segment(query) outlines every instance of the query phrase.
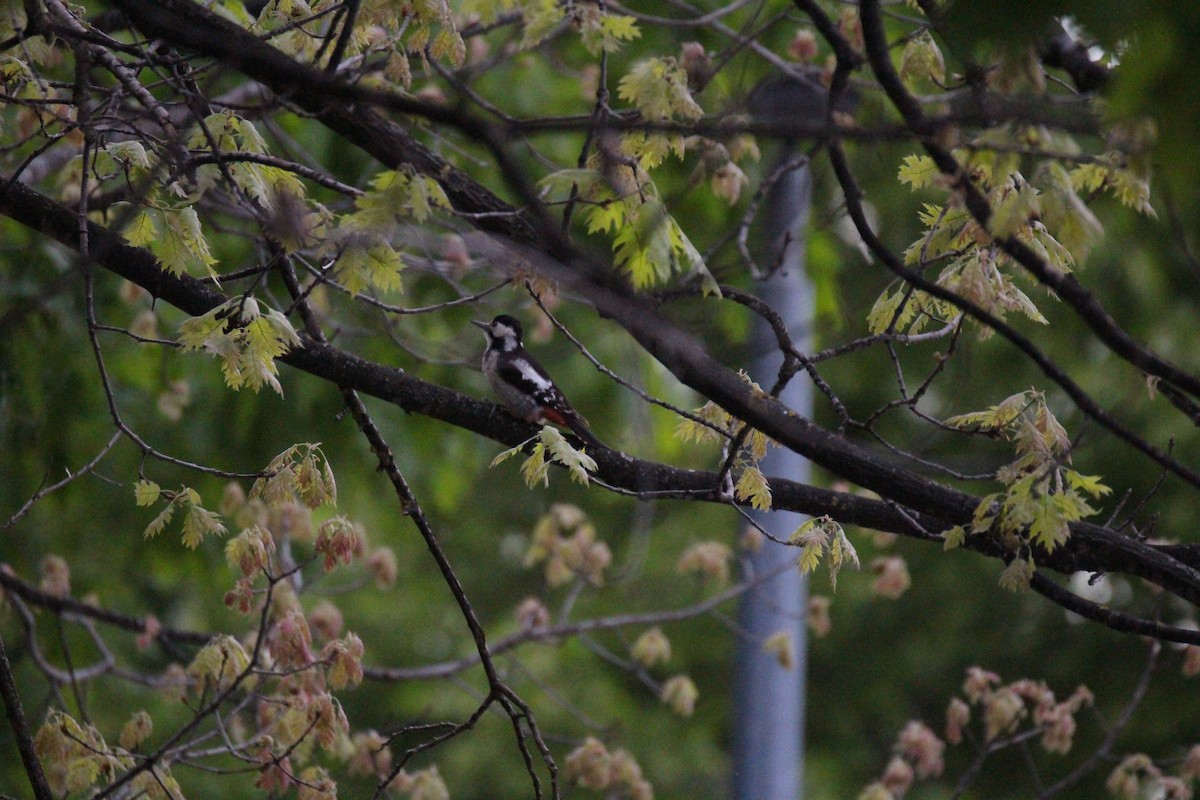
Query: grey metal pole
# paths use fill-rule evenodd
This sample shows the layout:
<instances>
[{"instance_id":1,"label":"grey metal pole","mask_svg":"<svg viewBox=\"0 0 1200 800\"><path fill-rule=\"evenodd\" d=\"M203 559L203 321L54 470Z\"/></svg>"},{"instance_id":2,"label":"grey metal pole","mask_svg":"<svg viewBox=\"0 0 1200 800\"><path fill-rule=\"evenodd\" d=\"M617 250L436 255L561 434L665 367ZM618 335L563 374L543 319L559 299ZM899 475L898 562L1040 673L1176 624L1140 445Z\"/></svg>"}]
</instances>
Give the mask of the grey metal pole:
<instances>
[{"instance_id":1,"label":"grey metal pole","mask_svg":"<svg viewBox=\"0 0 1200 800\"><path fill-rule=\"evenodd\" d=\"M807 582L795 568L787 569L742 597L738 617L741 630L735 652L733 756L733 796L739 800L797 800L802 796L807 652L806 620ZM771 189L765 202L762 234L766 265L779 265L775 273L757 285L756 294L781 314L796 344L806 348L814 310L813 291L805 270L806 229L811 207L811 173L805 165L781 177ZM774 382L782 359L768 325L759 319L753 334L750 375L765 388ZM763 473L805 482L810 474L807 460L788 450L773 447L762 464ZM754 575L767 574L796 559L794 550L765 540L759 552L748 555ZM807 518L793 512L752 512L756 522L777 538L785 539ZM812 406L811 383L800 376L787 387L780 398L799 414L810 415ZM783 631L791 637L795 658L790 670L779 663L776 655L761 648L765 638Z\"/></svg>"}]
</instances>

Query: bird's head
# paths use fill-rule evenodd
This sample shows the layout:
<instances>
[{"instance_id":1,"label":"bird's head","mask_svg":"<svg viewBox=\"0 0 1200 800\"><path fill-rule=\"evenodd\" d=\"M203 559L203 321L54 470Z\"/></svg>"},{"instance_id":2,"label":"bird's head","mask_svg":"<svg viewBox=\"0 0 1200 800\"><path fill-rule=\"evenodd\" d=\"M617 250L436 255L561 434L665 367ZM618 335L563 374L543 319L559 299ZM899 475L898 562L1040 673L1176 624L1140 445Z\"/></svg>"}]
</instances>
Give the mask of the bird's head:
<instances>
[{"instance_id":1,"label":"bird's head","mask_svg":"<svg viewBox=\"0 0 1200 800\"><path fill-rule=\"evenodd\" d=\"M483 330L490 346L506 351L515 349L520 345L523 331L520 322L511 316L503 314L495 317L490 323L476 320L471 320L472 324Z\"/></svg>"}]
</instances>

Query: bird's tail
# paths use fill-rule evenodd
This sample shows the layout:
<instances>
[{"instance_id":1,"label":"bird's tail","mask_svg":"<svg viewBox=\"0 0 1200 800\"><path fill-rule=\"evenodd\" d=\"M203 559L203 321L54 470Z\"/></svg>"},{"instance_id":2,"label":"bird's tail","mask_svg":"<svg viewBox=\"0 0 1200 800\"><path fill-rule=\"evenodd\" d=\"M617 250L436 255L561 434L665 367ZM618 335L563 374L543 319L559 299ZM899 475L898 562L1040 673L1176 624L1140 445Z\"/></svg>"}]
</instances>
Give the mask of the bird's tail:
<instances>
[{"instance_id":1,"label":"bird's tail","mask_svg":"<svg viewBox=\"0 0 1200 800\"><path fill-rule=\"evenodd\" d=\"M568 428L586 445L593 447L606 448L604 444L591 432L583 418L577 413L572 413L563 415L563 424Z\"/></svg>"}]
</instances>

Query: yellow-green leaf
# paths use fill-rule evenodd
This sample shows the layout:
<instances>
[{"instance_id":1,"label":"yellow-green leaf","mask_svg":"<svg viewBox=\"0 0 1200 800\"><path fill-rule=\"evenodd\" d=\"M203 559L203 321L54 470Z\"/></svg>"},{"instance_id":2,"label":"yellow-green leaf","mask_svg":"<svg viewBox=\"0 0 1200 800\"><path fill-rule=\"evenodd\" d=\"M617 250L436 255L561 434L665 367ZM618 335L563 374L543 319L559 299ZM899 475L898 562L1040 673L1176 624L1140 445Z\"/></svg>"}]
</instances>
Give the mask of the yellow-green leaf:
<instances>
[{"instance_id":1,"label":"yellow-green leaf","mask_svg":"<svg viewBox=\"0 0 1200 800\"><path fill-rule=\"evenodd\" d=\"M956 525L946 530L943 534L944 541L943 546L944 551L952 550L962 546L965 542L966 536L966 529L960 525Z\"/></svg>"},{"instance_id":2,"label":"yellow-green leaf","mask_svg":"<svg viewBox=\"0 0 1200 800\"><path fill-rule=\"evenodd\" d=\"M1085 475L1070 469L1066 469L1063 474L1071 487L1084 492L1097 499L1110 493L1111 488L1101 483L1101 477Z\"/></svg>"},{"instance_id":3,"label":"yellow-green leaf","mask_svg":"<svg viewBox=\"0 0 1200 800\"><path fill-rule=\"evenodd\" d=\"M931 157L912 154L905 157L898 172L898 178L900 182L909 184L913 190L928 187L941 174Z\"/></svg>"},{"instance_id":4,"label":"yellow-green leaf","mask_svg":"<svg viewBox=\"0 0 1200 800\"><path fill-rule=\"evenodd\" d=\"M157 502L161 494L161 488L157 483L146 480L140 480L135 485L135 501L137 506L142 507L146 507L152 505Z\"/></svg>"},{"instance_id":5,"label":"yellow-green leaf","mask_svg":"<svg viewBox=\"0 0 1200 800\"><path fill-rule=\"evenodd\" d=\"M771 492L766 478L756 466L746 466L739 476L735 486L735 496L740 500L749 502L752 508L763 511L771 509Z\"/></svg>"}]
</instances>

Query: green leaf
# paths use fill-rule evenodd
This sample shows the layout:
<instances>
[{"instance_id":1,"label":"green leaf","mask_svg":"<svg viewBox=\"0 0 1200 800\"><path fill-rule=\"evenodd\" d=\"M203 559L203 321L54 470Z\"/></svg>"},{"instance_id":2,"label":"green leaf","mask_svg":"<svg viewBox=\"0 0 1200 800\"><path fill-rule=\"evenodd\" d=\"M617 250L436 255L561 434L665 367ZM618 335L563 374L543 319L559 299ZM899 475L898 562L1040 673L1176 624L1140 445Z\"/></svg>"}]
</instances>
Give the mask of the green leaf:
<instances>
[{"instance_id":1,"label":"green leaf","mask_svg":"<svg viewBox=\"0 0 1200 800\"><path fill-rule=\"evenodd\" d=\"M1096 163L1082 164L1072 170L1069 174L1070 183L1074 189L1090 192L1098 191L1105 183L1108 177L1109 167L1105 164L1097 162Z\"/></svg>"},{"instance_id":2,"label":"green leaf","mask_svg":"<svg viewBox=\"0 0 1200 800\"><path fill-rule=\"evenodd\" d=\"M1039 169L1044 176L1042 182L1045 188L1041 197L1042 220L1048 229L1072 257L1072 263L1083 263L1093 246L1103 236L1103 228L1097 217L1078 195L1067 171L1062 165L1054 161L1046 161Z\"/></svg>"},{"instance_id":3,"label":"green leaf","mask_svg":"<svg viewBox=\"0 0 1200 800\"><path fill-rule=\"evenodd\" d=\"M797 564L802 574L809 574L819 566L821 558L830 540L830 532L825 525L826 517L817 517L808 520L799 526L791 535L788 540L788 544L802 548L797 560Z\"/></svg>"},{"instance_id":4,"label":"green leaf","mask_svg":"<svg viewBox=\"0 0 1200 800\"><path fill-rule=\"evenodd\" d=\"M212 256L201 228L200 220L194 208L189 206L181 210L163 212L163 222L157 239L151 245L151 249L167 272L177 276L188 274L204 274L214 278L216 274L212 267L218 261Z\"/></svg>"},{"instance_id":5,"label":"green leaf","mask_svg":"<svg viewBox=\"0 0 1200 800\"><path fill-rule=\"evenodd\" d=\"M179 328L179 339L185 350L203 350L220 358L226 385L236 390L247 386L257 392L266 384L282 395L282 388L278 381L275 359L302 342L290 322L282 313L270 308L264 315L253 298L234 298L203 315L186 320Z\"/></svg>"},{"instance_id":6,"label":"green leaf","mask_svg":"<svg viewBox=\"0 0 1200 800\"><path fill-rule=\"evenodd\" d=\"M960 525L956 525L946 530L943 534L944 540L943 547L944 551L949 551L960 547L965 543L966 535L966 529Z\"/></svg>"},{"instance_id":7,"label":"green leaf","mask_svg":"<svg viewBox=\"0 0 1200 800\"><path fill-rule=\"evenodd\" d=\"M913 190L930 186L941 174L932 158L913 154L905 157L898 172L898 178L900 182L909 184Z\"/></svg>"},{"instance_id":8,"label":"green leaf","mask_svg":"<svg viewBox=\"0 0 1200 800\"><path fill-rule=\"evenodd\" d=\"M625 225L628 211L630 207L625 200L616 200L602 203L596 206L591 207L587 215L587 233L594 233L619 229Z\"/></svg>"},{"instance_id":9,"label":"green leaf","mask_svg":"<svg viewBox=\"0 0 1200 800\"><path fill-rule=\"evenodd\" d=\"M454 28L443 28L434 36L430 46L430 55L436 59L449 61L454 67L461 67L466 61L466 47L461 35Z\"/></svg>"},{"instance_id":10,"label":"green leaf","mask_svg":"<svg viewBox=\"0 0 1200 800\"><path fill-rule=\"evenodd\" d=\"M1064 469L1063 473L1069 485L1073 488L1087 493L1097 499L1110 493L1111 488L1101 483L1101 477L1081 474L1071 469Z\"/></svg>"},{"instance_id":11,"label":"green leaf","mask_svg":"<svg viewBox=\"0 0 1200 800\"><path fill-rule=\"evenodd\" d=\"M543 196L568 196L573 188L583 196L589 196L593 187L604 187L604 177L600 171L593 169L565 169L556 171L545 176L537 183ZM590 233L596 231L589 228ZM610 227L606 224L604 228Z\"/></svg>"},{"instance_id":12,"label":"green leaf","mask_svg":"<svg viewBox=\"0 0 1200 800\"><path fill-rule=\"evenodd\" d=\"M223 634L217 636L199 650L187 668L187 674L194 680L201 690L210 687L215 691L223 691L233 685L236 680L249 666L250 658L243 646L232 636Z\"/></svg>"},{"instance_id":13,"label":"green leaf","mask_svg":"<svg viewBox=\"0 0 1200 800\"><path fill-rule=\"evenodd\" d=\"M552 460L561 464L567 468L572 479L586 486L589 482L589 473L597 471L597 463L585 453L572 447L559 431L548 425L543 427L539 435L540 441L545 445L546 451L550 453Z\"/></svg>"},{"instance_id":14,"label":"green leaf","mask_svg":"<svg viewBox=\"0 0 1200 800\"><path fill-rule=\"evenodd\" d=\"M745 466L740 474L735 486L735 496L740 500L749 502L752 508L762 511L770 510L772 500L769 486L765 477L757 467L751 466Z\"/></svg>"},{"instance_id":15,"label":"green leaf","mask_svg":"<svg viewBox=\"0 0 1200 800\"><path fill-rule=\"evenodd\" d=\"M1116 169L1109 174L1109 181L1113 195L1124 205L1148 216L1155 217L1158 216L1149 202L1150 194L1149 178L1127 169Z\"/></svg>"},{"instance_id":16,"label":"green leaf","mask_svg":"<svg viewBox=\"0 0 1200 800\"><path fill-rule=\"evenodd\" d=\"M356 211L350 215L349 221L354 229L367 231L385 228L393 224L397 219L410 218L420 222L427 221L435 208L450 209L450 203L439 183L429 176L418 175L412 167L406 166L398 170L388 170L377 174L371 181L371 190L355 200Z\"/></svg>"},{"instance_id":17,"label":"green leaf","mask_svg":"<svg viewBox=\"0 0 1200 800\"><path fill-rule=\"evenodd\" d=\"M1023 240L1055 271L1063 274L1073 271L1075 264L1075 258L1071 251L1057 240L1041 223L1035 222L1031 224L1031 238Z\"/></svg>"},{"instance_id":18,"label":"green leaf","mask_svg":"<svg viewBox=\"0 0 1200 800\"><path fill-rule=\"evenodd\" d=\"M147 507L152 505L159 500L161 493L161 488L157 483L146 480L140 480L135 485L135 501L137 506L142 507Z\"/></svg>"},{"instance_id":19,"label":"green leaf","mask_svg":"<svg viewBox=\"0 0 1200 800\"><path fill-rule=\"evenodd\" d=\"M539 483L547 487L549 483L549 463L545 460L546 450L544 443L538 442L534 447L530 457L521 465L520 472L528 487L532 488Z\"/></svg>"},{"instance_id":20,"label":"green leaf","mask_svg":"<svg viewBox=\"0 0 1200 800\"><path fill-rule=\"evenodd\" d=\"M606 13L598 14L585 10L580 15L581 38L585 48L594 56L602 52L617 52L625 42L641 37L634 17L622 15L614 15Z\"/></svg>"},{"instance_id":21,"label":"green leaf","mask_svg":"<svg viewBox=\"0 0 1200 800\"><path fill-rule=\"evenodd\" d=\"M355 242L345 249L337 263L337 277L351 294L356 296L366 289L372 287L384 291L399 291L403 285L401 275L405 265L401 256L387 241L377 240L368 244Z\"/></svg>"},{"instance_id":22,"label":"green leaf","mask_svg":"<svg viewBox=\"0 0 1200 800\"><path fill-rule=\"evenodd\" d=\"M1056 547L1066 542L1071 537L1068 525L1068 517L1062 506L1056 499L1057 495L1043 495L1031 499L1032 520L1030 526L1030 536L1033 542L1042 545L1048 552L1052 552Z\"/></svg>"},{"instance_id":23,"label":"green leaf","mask_svg":"<svg viewBox=\"0 0 1200 800\"><path fill-rule=\"evenodd\" d=\"M175 501L171 500L161 511L146 527L143 534L144 538L149 539L156 537L170 522L173 516L175 508Z\"/></svg>"},{"instance_id":24,"label":"green leaf","mask_svg":"<svg viewBox=\"0 0 1200 800\"><path fill-rule=\"evenodd\" d=\"M521 49L527 49L538 44L555 30L566 14L566 6L553 0L523 0L520 4L524 19L524 31L519 45Z\"/></svg>"},{"instance_id":25,"label":"green leaf","mask_svg":"<svg viewBox=\"0 0 1200 800\"><path fill-rule=\"evenodd\" d=\"M945 424L965 431L1000 431L1007 428L1033 400L1032 392L1024 391L1013 395L982 412L972 412L947 418Z\"/></svg>"},{"instance_id":26,"label":"green leaf","mask_svg":"<svg viewBox=\"0 0 1200 800\"><path fill-rule=\"evenodd\" d=\"M877 299L867 317L868 330L873 334L879 334L890 330L902 330L911 325L922 309L918 297L924 293L910 292L902 286L893 293L886 289Z\"/></svg>"},{"instance_id":27,"label":"green leaf","mask_svg":"<svg viewBox=\"0 0 1200 800\"><path fill-rule=\"evenodd\" d=\"M162 213L154 209L143 209L137 213L123 231L123 236L130 245L139 247L155 241L158 237L158 226L156 219Z\"/></svg>"},{"instance_id":28,"label":"green leaf","mask_svg":"<svg viewBox=\"0 0 1200 800\"><path fill-rule=\"evenodd\" d=\"M981 499L974 512L970 533L985 533L990 530L1000 511L993 508L1001 498L1001 493L993 493L985 496Z\"/></svg>"},{"instance_id":29,"label":"green leaf","mask_svg":"<svg viewBox=\"0 0 1200 800\"><path fill-rule=\"evenodd\" d=\"M187 492L187 498L183 503L186 509L182 527L182 542L185 547L195 550L207 535L223 536L227 531L226 527L221 523L219 515L202 507L200 503L200 496L189 488Z\"/></svg>"},{"instance_id":30,"label":"green leaf","mask_svg":"<svg viewBox=\"0 0 1200 800\"><path fill-rule=\"evenodd\" d=\"M527 441L507 450L503 451L493 458L489 465L491 469L522 453L524 448L530 440Z\"/></svg>"}]
</instances>

